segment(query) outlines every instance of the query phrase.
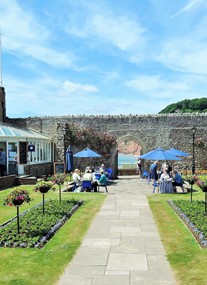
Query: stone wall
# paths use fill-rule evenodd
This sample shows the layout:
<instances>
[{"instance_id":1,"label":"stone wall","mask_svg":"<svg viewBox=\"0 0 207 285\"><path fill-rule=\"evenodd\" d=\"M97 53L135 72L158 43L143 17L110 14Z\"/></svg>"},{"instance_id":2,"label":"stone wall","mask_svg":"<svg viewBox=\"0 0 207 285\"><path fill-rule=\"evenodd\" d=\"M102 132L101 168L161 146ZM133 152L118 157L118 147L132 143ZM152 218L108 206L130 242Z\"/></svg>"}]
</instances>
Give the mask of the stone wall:
<instances>
[{"instance_id":1,"label":"stone wall","mask_svg":"<svg viewBox=\"0 0 207 285\"><path fill-rule=\"evenodd\" d=\"M67 124L75 124L79 127L93 128L99 131L112 133L117 138L117 142L129 137L134 139L142 148L142 154L157 147L168 149L172 147L180 149L192 155L192 129L195 125L196 131L195 138L199 138L202 137L207 143L207 114L174 114L164 115L159 115L130 115L126 116L122 115L110 116L112 115L104 116L71 116L37 117L22 119L7 119L7 122L16 126L32 129L47 135L53 139L55 146L55 161L61 161L64 159L64 155L67 145L65 145L65 130ZM203 163L207 161L206 146L202 148L196 147L195 148L196 167L200 167L201 162Z\"/></svg>"},{"instance_id":2,"label":"stone wall","mask_svg":"<svg viewBox=\"0 0 207 285\"><path fill-rule=\"evenodd\" d=\"M15 186L17 182L16 179L16 175L8 175L10 176L6 176L0 177L0 191L5 189L11 187Z\"/></svg>"},{"instance_id":3,"label":"stone wall","mask_svg":"<svg viewBox=\"0 0 207 285\"><path fill-rule=\"evenodd\" d=\"M24 171L25 175L30 175L30 174L34 176L39 177L43 175L47 175L45 176L51 175L52 172L53 174L53 164L51 162L47 162L47 163L27 165L24 165Z\"/></svg>"}]
</instances>

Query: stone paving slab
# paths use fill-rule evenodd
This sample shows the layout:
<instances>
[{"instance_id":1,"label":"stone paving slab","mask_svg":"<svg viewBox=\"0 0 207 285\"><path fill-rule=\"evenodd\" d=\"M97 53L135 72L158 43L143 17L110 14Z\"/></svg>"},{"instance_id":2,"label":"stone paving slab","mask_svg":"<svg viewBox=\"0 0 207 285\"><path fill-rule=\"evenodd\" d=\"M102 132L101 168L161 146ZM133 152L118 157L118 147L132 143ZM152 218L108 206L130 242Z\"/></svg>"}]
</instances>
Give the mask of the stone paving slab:
<instances>
[{"instance_id":1,"label":"stone paving slab","mask_svg":"<svg viewBox=\"0 0 207 285\"><path fill-rule=\"evenodd\" d=\"M152 186L143 181L136 176L129 179L121 177L114 186L108 186L109 193L102 207L92 223L81 245L73 259L66 268L57 285L154 285L177 285L166 257L165 252L147 200L147 195L152 195ZM106 195L104 192L99 195Z\"/></svg>"},{"instance_id":2,"label":"stone paving slab","mask_svg":"<svg viewBox=\"0 0 207 285\"><path fill-rule=\"evenodd\" d=\"M147 259L145 254L134 254L124 253L126 254L120 253L111 253L110 255L109 253L109 258L107 263L107 267L106 270L124 270L122 271L129 270L148 270L148 268Z\"/></svg>"}]
</instances>

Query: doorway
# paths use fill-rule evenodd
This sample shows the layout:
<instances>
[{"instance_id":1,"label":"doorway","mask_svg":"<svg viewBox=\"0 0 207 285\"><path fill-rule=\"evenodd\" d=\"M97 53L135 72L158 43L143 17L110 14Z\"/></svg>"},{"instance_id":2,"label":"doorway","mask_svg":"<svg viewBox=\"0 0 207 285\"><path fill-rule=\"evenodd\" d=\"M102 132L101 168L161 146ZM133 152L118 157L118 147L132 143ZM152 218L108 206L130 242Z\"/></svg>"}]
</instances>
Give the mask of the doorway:
<instances>
[{"instance_id":1,"label":"doorway","mask_svg":"<svg viewBox=\"0 0 207 285\"><path fill-rule=\"evenodd\" d=\"M18 173L17 164L17 155L18 143L16 142L8 142L8 175L16 174Z\"/></svg>"}]
</instances>

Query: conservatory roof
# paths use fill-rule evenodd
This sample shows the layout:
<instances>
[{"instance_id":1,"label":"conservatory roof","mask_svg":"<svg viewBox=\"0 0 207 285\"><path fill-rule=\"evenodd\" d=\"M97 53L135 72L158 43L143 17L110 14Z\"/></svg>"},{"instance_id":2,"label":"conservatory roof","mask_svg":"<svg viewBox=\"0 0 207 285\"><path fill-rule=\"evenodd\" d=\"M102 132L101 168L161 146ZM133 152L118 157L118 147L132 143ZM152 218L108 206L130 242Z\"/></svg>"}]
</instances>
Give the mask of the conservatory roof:
<instances>
[{"instance_id":1,"label":"conservatory roof","mask_svg":"<svg viewBox=\"0 0 207 285\"><path fill-rule=\"evenodd\" d=\"M26 129L22 129L10 126L2 125L0 125L0 139L5 138L17 138L22 139L20 138L31 139L38 139L51 140L51 138L50 138L45 135L39 133L32 130Z\"/></svg>"}]
</instances>

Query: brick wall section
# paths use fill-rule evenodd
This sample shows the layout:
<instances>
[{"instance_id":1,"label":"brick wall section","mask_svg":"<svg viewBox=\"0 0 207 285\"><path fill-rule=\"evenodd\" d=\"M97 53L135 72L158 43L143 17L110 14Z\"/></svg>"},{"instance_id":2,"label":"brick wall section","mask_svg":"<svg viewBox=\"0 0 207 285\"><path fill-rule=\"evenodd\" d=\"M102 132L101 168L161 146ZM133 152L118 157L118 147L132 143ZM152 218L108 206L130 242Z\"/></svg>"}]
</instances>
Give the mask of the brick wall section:
<instances>
[{"instance_id":1,"label":"brick wall section","mask_svg":"<svg viewBox=\"0 0 207 285\"><path fill-rule=\"evenodd\" d=\"M131 135L136 138L136 140L141 146L144 153L157 147L161 147L165 149L173 147L180 149L192 154L192 127L196 126L196 131L195 138L203 137L207 142L207 114L171 114L167 115L133 115L99 116L83 116L85 115L73 116L37 117L21 119L8 119L7 122L23 128L30 128L52 137L55 144L55 161L63 161L65 148L64 142L65 128L66 124L74 123L81 127L91 127L97 130L105 132L109 132L114 135L119 141L122 137ZM202 149L198 147L195 147L196 163L198 167L202 161L207 160L206 147Z\"/></svg>"}]
</instances>

